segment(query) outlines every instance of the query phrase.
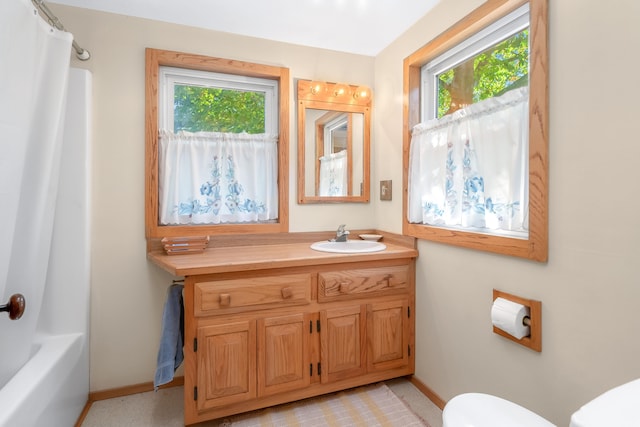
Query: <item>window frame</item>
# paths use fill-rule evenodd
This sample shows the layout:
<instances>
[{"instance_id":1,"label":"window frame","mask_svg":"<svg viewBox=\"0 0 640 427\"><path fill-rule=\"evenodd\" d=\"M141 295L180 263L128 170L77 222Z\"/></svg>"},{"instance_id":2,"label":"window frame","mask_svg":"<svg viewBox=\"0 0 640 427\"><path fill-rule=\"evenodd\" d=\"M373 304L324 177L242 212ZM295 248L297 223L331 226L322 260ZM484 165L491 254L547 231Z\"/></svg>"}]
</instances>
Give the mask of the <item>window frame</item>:
<instances>
[{"instance_id":1,"label":"window frame","mask_svg":"<svg viewBox=\"0 0 640 427\"><path fill-rule=\"evenodd\" d=\"M529 259L540 262L546 262L548 257L548 45L547 26L548 0L488 0L447 30L406 58L403 65L403 233L417 238L474 249ZM518 238L411 223L407 219L409 153L412 127L421 122L421 90L423 66L526 3L530 6L529 43L530 55L529 88L529 153L528 157L529 179L529 234L527 239Z\"/></svg>"},{"instance_id":2,"label":"window frame","mask_svg":"<svg viewBox=\"0 0 640 427\"><path fill-rule=\"evenodd\" d=\"M212 235L227 234L279 233L288 231L288 186L289 144L289 94L290 80L288 68L172 51L147 48L145 54L146 59L145 72L145 205L145 233L147 239L170 237L208 236ZM160 225L158 219L159 198L158 191L158 138L160 125L159 108L160 70L160 66L173 67L186 70L195 70L241 76L246 76L277 81L278 103L277 107L278 149L278 218L277 222L192 225Z\"/></svg>"}]
</instances>

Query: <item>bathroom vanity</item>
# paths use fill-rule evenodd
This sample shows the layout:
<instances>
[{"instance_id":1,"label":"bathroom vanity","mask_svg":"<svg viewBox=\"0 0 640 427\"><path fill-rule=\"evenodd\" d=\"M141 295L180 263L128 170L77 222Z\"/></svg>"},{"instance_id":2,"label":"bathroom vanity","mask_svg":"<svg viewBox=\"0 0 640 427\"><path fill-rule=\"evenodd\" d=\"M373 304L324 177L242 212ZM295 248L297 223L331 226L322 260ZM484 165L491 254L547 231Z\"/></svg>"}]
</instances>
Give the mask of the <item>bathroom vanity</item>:
<instances>
[{"instance_id":1,"label":"bathroom vanity","mask_svg":"<svg viewBox=\"0 0 640 427\"><path fill-rule=\"evenodd\" d=\"M252 239L213 239L203 254L169 255L158 249L150 248L149 260L176 276L184 276L185 339L184 356L185 424L191 424L414 373L414 335L415 259L418 255L413 238L384 233L385 250L373 253L348 254L319 252L309 248L312 242L331 236L320 233L294 233L295 237L286 239L293 234L256 236Z\"/></svg>"}]
</instances>

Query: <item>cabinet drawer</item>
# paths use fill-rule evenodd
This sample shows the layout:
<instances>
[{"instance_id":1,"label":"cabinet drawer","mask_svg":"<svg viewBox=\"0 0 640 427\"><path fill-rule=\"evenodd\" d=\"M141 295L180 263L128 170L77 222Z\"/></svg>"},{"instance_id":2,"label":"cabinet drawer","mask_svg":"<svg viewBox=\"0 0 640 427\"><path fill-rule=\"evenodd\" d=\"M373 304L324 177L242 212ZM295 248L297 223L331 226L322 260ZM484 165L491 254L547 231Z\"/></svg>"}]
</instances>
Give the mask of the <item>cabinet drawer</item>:
<instances>
[{"instance_id":1,"label":"cabinet drawer","mask_svg":"<svg viewBox=\"0 0 640 427\"><path fill-rule=\"evenodd\" d=\"M396 266L327 272L319 273L318 282L318 301L324 301L371 296L378 294L391 294L408 292L409 284L409 265Z\"/></svg>"},{"instance_id":2,"label":"cabinet drawer","mask_svg":"<svg viewBox=\"0 0 640 427\"><path fill-rule=\"evenodd\" d=\"M266 308L277 306L288 305L308 304L311 299L311 274L297 274L224 280L194 283L194 315L198 316Z\"/></svg>"}]
</instances>

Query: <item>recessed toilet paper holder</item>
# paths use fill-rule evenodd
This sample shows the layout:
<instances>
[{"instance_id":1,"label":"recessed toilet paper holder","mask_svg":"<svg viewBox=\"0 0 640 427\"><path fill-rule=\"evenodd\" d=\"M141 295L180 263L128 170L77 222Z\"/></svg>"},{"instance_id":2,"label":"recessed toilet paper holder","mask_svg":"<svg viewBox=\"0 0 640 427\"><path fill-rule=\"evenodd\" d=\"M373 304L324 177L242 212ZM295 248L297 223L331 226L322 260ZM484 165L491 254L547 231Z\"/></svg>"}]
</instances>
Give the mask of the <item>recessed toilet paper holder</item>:
<instances>
[{"instance_id":1,"label":"recessed toilet paper holder","mask_svg":"<svg viewBox=\"0 0 640 427\"><path fill-rule=\"evenodd\" d=\"M530 327L530 334L520 339L517 338L509 334L494 326L493 327L493 332L519 344L541 353L541 301L527 299L494 289L493 290L493 302L498 298L501 298L515 302L529 308L529 316L525 317L524 318L522 323Z\"/></svg>"}]
</instances>

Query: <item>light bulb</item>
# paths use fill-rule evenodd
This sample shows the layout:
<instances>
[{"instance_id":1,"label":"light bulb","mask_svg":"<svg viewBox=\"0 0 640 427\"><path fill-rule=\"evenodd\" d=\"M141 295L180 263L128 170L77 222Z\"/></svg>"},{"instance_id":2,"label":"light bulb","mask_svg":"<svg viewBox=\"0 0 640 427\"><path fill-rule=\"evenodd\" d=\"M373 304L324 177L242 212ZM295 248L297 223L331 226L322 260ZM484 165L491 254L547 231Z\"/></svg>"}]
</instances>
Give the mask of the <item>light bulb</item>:
<instances>
[{"instance_id":1,"label":"light bulb","mask_svg":"<svg viewBox=\"0 0 640 427\"><path fill-rule=\"evenodd\" d=\"M322 82L312 81L310 84L310 91L313 95L317 95L321 93L323 90L324 85L323 84Z\"/></svg>"},{"instance_id":2,"label":"light bulb","mask_svg":"<svg viewBox=\"0 0 640 427\"><path fill-rule=\"evenodd\" d=\"M349 92L349 87L345 84L336 84L334 88L334 96L338 97L347 95Z\"/></svg>"},{"instance_id":3,"label":"light bulb","mask_svg":"<svg viewBox=\"0 0 640 427\"><path fill-rule=\"evenodd\" d=\"M361 85L356 90L353 95L354 99L366 99L371 97L371 91L367 86Z\"/></svg>"}]
</instances>

